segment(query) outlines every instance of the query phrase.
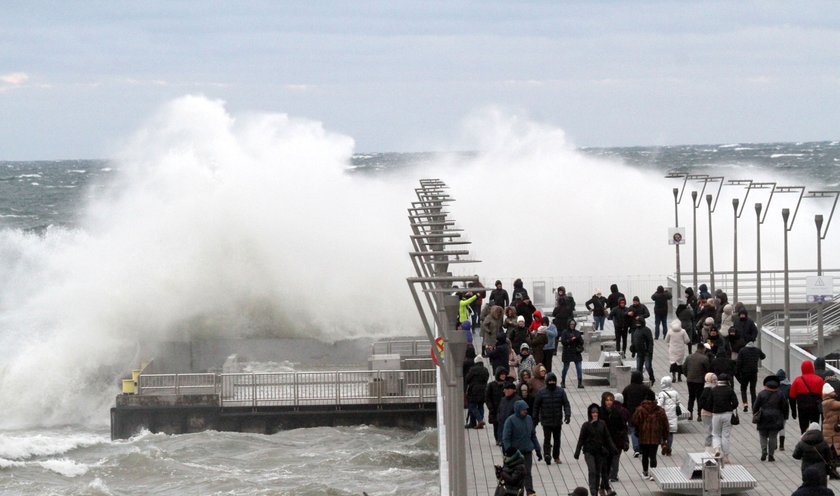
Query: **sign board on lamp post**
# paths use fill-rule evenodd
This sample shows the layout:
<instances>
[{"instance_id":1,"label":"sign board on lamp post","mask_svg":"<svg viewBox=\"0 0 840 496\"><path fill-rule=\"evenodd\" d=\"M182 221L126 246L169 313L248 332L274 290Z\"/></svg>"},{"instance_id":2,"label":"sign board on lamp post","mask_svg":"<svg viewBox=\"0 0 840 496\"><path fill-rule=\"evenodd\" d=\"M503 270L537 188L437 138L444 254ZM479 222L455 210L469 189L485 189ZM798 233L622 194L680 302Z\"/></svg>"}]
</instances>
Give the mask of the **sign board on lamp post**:
<instances>
[{"instance_id":1,"label":"sign board on lamp post","mask_svg":"<svg viewBox=\"0 0 840 496\"><path fill-rule=\"evenodd\" d=\"M668 228L668 244L671 245L679 244L680 245L685 244L685 232L684 228L680 227L674 228Z\"/></svg>"},{"instance_id":2,"label":"sign board on lamp post","mask_svg":"<svg viewBox=\"0 0 840 496\"><path fill-rule=\"evenodd\" d=\"M826 276L810 276L806 277L806 301L809 303L819 303L829 301L833 298L834 291L833 288L833 276Z\"/></svg>"}]
</instances>

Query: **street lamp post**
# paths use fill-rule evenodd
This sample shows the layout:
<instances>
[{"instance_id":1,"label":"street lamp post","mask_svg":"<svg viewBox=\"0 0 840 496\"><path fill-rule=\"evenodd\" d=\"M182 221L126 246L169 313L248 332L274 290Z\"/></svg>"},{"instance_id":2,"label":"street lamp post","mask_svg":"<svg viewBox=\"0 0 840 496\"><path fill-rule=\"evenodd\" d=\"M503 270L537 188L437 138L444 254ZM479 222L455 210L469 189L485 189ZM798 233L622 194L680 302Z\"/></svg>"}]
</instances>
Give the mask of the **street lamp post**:
<instances>
[{"instance_id":1,"label":"street lamp post","mask_svg":"<svg viewBox=\"0 0 840 496\"><path fill-rule=\"evenodd\" d=\"M757 328L757 343L758 347L761 347L761 335L762 309L761 272L761 240L762 204L760 203L755 203L756 219L756 226L757 230L756 239L756 247L757 251L756 258L756 317L755 321Z\"/></svg>"},{"instance_id":2,"label":"street lamp post","mask_svg":"<svg viewBox=\"0 0 840 496\"><path fill-rule=\"evenodd\" d=\"M677 291L679 296L681 289L681 278L680 255L680 243L675 241L676 257L676 273ZM678 205L679 201L678 199L680 190L677 188L673 188L674 203L675 213L675 227L678 228L679 226Z\"/></svg>"},{"instance_id":3,"label":"street lamp post","mask_svg":"<svg viewBox=\"0 0 840 496\"><path fill-rule=\"evenodd\" d=\"M713 194L706 194L706 200L708 208L709 245L709 256L710 278L711 291L713 295L715 292L714 256L713 243L712 214L713 210L712 205Z\"/></svg>"},{"instance_id":4,"label":"street lamp post","mask_svg":"<svg viewBox=\"0 0 840 496\"><path fill-rule=\"evenodd\" d=\"M737 198L732 198L733 212L733 297L732 302L738 302L738 234L737 227L739 199Z\"/></svg>"},{"instance_id":5,"label":"street lamp post","mask_svg":"<svg viewBox=\"0 0 840 496\"><path fill-rule=\"evenodd\" d=\"M834 201L829 215L828 220L825 224L825 230L823 230L823 215L819 214L815 215L815 222L817 234L817 276L822 276L821 241L826 237L835 210L840 196L840 191L810 191L803 197L810 198L828 198L833 197ZM817 352L818 356L823 356L824 336L824 329L823 302L821 297L817 303L818 307L818 322L817 345Z\"/></svg>"},{"instance_id":6,"label":"street lamp post","mask_svg":"<svg viewBox=\"0 0 840 496\"><path fill-rule=\"evenodd\" d=\"M787 208L782 208L782 216L784 223L784 310L784 322L785 370L786 372L790 370L790 329L789 306L789 269L788 246L788 230L789 232L788 222L791 211Z\"/></svg>"},{"instance_id":7,"label":"street lamp post","mask_svg":"<svg viewBox=\"0 0 840 496\"><path fill-rule=\"evenodd\" d=\"M697 267L697 218L696 220L697 201L696 201L698 194L696 190L691 192L692 199L693 203L693 250L693 286L695 291L697 291L698 284Z\"/></svg>"}]
</instances>

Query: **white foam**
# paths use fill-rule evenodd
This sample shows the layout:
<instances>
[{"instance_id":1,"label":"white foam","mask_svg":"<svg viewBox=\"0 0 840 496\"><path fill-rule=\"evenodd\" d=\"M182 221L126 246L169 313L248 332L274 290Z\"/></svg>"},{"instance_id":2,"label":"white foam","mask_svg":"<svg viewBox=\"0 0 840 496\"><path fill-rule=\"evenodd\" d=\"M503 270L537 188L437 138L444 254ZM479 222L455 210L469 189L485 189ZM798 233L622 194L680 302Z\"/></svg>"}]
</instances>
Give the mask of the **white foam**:
<instances>
[{"instance_id":1,"label":"white foam","mask_svg":"<svg viewBox=\"0 0 840 496\"><path fill-rule=\"evenodd\" d=\"M91 434L66 434L54 433L27 435L20 435L0 433L0 458L15 460L23 460L38 456L52 456L66 453L72 450L109 442L107 437Z\"/></svg>"},{"instance_id":2,"label":"white foam","mask_svg":"<svg viewBox=\"0 0 840 496\"><path fill-rule=\"evenodd\" d=\"M52 459L42 461L34 462L44 468L66 477L77 477L86 474L90 468L87 465L78 463L72 460L64 458Z\"/></svg>"}]
</instances>

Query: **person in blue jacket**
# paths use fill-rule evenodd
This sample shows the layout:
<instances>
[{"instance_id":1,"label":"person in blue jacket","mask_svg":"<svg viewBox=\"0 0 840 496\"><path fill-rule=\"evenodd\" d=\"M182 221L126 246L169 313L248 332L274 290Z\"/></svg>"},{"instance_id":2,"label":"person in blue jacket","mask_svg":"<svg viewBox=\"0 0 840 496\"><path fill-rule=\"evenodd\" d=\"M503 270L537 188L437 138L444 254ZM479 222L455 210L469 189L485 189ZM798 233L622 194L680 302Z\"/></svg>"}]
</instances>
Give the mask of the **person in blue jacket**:
<instances>
[{"instance_id":1,"label":"person in blue jacket","mask_svg":"<svg viewBox=\"0 0 840 496\"><path fill-rule=\"evenodd\" d=\"M507 418L503 427L502 442L505 452L512 447L518 449L525 459L525 469L524 486L528 495L535 494L531 473L534 451L538 460L542 460L539 443L537 439L533 420L528 413L528 406L525 401L519 400L513 405L516 413Z\"/></svg>"}]
</instances>

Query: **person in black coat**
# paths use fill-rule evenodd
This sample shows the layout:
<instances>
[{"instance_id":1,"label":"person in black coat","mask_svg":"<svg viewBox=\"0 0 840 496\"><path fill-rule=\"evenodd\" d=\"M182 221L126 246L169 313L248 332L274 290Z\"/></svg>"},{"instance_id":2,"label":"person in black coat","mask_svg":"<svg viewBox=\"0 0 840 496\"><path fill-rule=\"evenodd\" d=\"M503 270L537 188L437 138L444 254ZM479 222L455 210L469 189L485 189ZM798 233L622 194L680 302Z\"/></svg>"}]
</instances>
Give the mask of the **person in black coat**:
<instances>
[{"instance_id":1,"label":"person in black coat","mask_svg":"<svg viewBox=\"0 0 840 496\"><path fill-rule=\"evenodd\" d=\"M584 303L588 311L592 312L594 324L593 326L593 330L603 330L608 310L607 299L603 297L599 288L592 297Z\"/></svg>"},{"instance_id":2,"label":"person in black coat","mask_svg":"<svg viewBox=\"0 0 840 496\"><path fill-rule=\"evenodd\" d=\"M618 290L618 286L615 284L611 284L610 289L610 294L607 298L607 305L610 311L617 307L621 299L626 301L625 295Z\"/></svg>"},{"instance_id":3,"label":"person in black coat","mask_svg":"<svg viewBox=\"0 0 840 496\"><path fill-rule=\"evenodd\" d=\"M527 473L527 469L525 463L525 458L519 450L512 446L504 452L503 466L494 466L499 486L495 494L499 495L515 495L520 494L520 490L523 489L525 477Z\"/></svg>"},{"instance_id":4,"label":"person in black coat","mask_svg":"<svg viewBox=\"0 0 840 496\"><path fill-rule=\"evenodd\" d=\"M468 422L465 428L470 428L483 429L485 424L484 417L484 408L485 396L489 378L489 372L485 366L481 356L474 358L475 363L464 379L467 391L468 409Z\"/></svg>"},{"instance_id":5,"label":"person in black coat","mask_svg":"<svg viewBox=\"0 0 840 496\"><path fill-rule=\"evenodd\" d=\"M600 419L604 421L617 451L610 460L609 482L618 482L618 473L621 451L627 451L629 448L629 433L628 426L629 414L622 404L616 398L611 392L603 392L601 399L601 406L599 414Z\"/></svg>"},{"instance_id":6,"label":"person in black coat","mask_svg":"<svg viewBox=\"0 0 840 496\"><path fill-rule=\"evenodd\" d=\"M501 428L508 417L515 413L515 403L523 398L517 392L517 387L512 381L506 380L503 385L503 395L498 404L494 425L500 426L494 432L494 434L499 433L495 439L497 446L502 446L501 437Z\"/></svg>"},{"instance_id":7,"label":"person in black coat","mask_svg":"<svg viewBox=\"0 0 840 496\"><path fill-rule=\"evenodd\" d=\"M631 352L636 354L637 371L641 372L643 367L647 370L651 385L655 382L654 374L652 366L652 361L654 350L654 343L652 331L644 323L644 319L640 316L636 316L634 323L635 330L632 333L632 343Z\"/></svg>"},{"instance_id":8,"label":"person in black coat","mask_svg":"<svg viewBox=\"0 0 840 496\"><path fill-rule=\"evenodd\" d=\"M627 340L630 323L628 317L629 310L626 306L626 301L622 296L619 300L616 306L611 308L607 318L613 322L616 344L616 351L620 352L622 358L626 358L627 344Z\"/></svg>"},{"instance_id":9,"label":"person in black coat","mask_svg":"<svg viewBox=\"0 0 840 496\"><path fill-rule=\"evenodd\" d=\"M576 329L576 322L571 320L567 329L562 332L560 339L563 348L561 357L563 364L561 384L562 389L566 387L566 378L570 363L574 362L578 380L578 388L583 388L582 375L582 354L584 346L583 334Z\"/></svg>"},{"instance_id":10,"label":"person in black coat","mask_svg":"<svg viewBox=\"0 0 840 496\"><path fill-rule=\"evenodd\" d=\"M756 401L756 387L759 361L767 357L762 350L755 346L755 342L750 340L745 347L741 349L736 360L735 369L735 373L740 385L741 397L745 412L748 411L747 402L747 389L749 386L750 394L751 404L755 405ZM752 410L755 411L754 405Z\"/></svg>"},{"instance_id":11,"label":"person in black coat","mask_svg":"<svg viewBox=\"0 0 840 496\"><path fill-rule=\"evenodd\" d=\"M498 413L499 405L504 395L503 388L505 384L508 380L507 376L508 372L507 366L499 366L494 369L494 381L488 383L485 389L485 400L488 410L488 421L494 426L494 436L497 441L501 441L501 429L503 425L499 422Z\"/></svg>"},{"instance_id":12,"label":"person in black coat","mask_svg":"<svg viewBox=\"0 0 840 496\"><path fill-rule=\"evenodd\" d=\"M791 496L834 496L834 492L827 487L826 474L816 467L809 467L802 472L803 484L793 492Z\"/></svg>"},{"instance_id":13,"label":"person in black coat","mask_svg":"<svg viewBox=\"0 0 840 496\"><path fill-rule=\"evenodd\" d=\"M651 388L643 384L643 373L634 370L631 374L630 384L623 389L622 394L624 401L624 405L628 412L630 419L641 403L646 400L655 401L656 397ZM631 422L629 425L629 431L635 458L640 455L640 446L635 426Z\"/></svg>"},{"instance_id":14,"label":"person in black coat","mask_svg":"<svg viewBox=\"0 0 840 496\"><path fill-rule=\"evenodd\" d=\"M820 474L828 475L828 462L831 458L831 451L824 439L821 426L817 422L813 422L808 425L806 431L802 435L792 454L793 458L801 460L801 469L804 482L806 470L810 467L814 467L818 470Z\"/></svg>"},{"instance_id":15,"label":"person in black coat","mask_svg":"<svg viewBox=\"0 0 840 496\"><path fill-rule=\"evenodd\" d=\"M610 460L618 451L611 437L606 424L600 417L600 406L592 402L587 409L588 421L582 424L574 456L577 461L583 451L588 470L589 489L591 494L615 496L615 492L610 488L609 481Z\"/></svg>"},{"instance_id":16,"label":"person in black coat","mask_svg":"<svg viewBox=\"0 0 840 496\"><path fill-rule=\"evenodd\" d=\"M544 437L543 449L544 459L547 465L551 464L552 458L556 464L562 463L559 457L560 450L561 430L563 423L569 424L571 415L571 406L564 389L557 387L557 376L552 372L546 375L546 386L538 391L534 400L532 413L535 423L541 423L543 427Z\"/></svg>"},{"instance_id":17,"label":"person in black coat","mask_svg":"<svg viewBox=\"0 0 840 496\"><path fill-rule=\"evenodd\" d=\"M659 339L660 333L660 323L662 327L662 333L663 339L668 330L667 324L668 306L668 301L672 299L671 291L665 291L664 287L661 285L657 287L656 292L652 294L651 299L654 303L655 331L655 339Z\"/></svg>"},{"instance_id":18,"label":"person in black coat","mask_svg":"<svg viewBox=\"0 0 840 496\"><path fill-rule=\"evenodd\" d=\"M758 334L757 326L753 320L748 317L748 313L746 309L741 309L738 313L738 318L733 323L739 334L746 343L756 341Z\"/></svg>"},{"instance_id":19,"label":"person in black coat","mask_svg":"<svg viewBox=\"0 0 840 496\"><path fill-rule=\"evenodd\" d=\"M503 367L507 370L508 366L510 346L505 333L500 332L494 345L486 347L486 354L490 362L491 369L495 371L499 367Z\"/></svg>"},{"instance_id":20,"label":"person in black coat","mask_svg":"<svg viewBox=\"0 0 840 496\"><path fill-rule=\"evenodd\" d=\"M788 400L779 389L780 379L776 376L772 375L766 377L763 382L765 389L760 392L753 404L753 415L760 411L760 418L756 424L756 428L759 434L761 450L761 461L775 461L774 454L777 447L777 435L784 428L784 424L789 414Z\"/></svg>"},{"instance_id":21,"label":"person in black coat","mask_svg":"<svg viewBox=\"0 0 840 496\"><path fill-rule=\"evenodd\" d=\"M558 330L558 332L561 332L568 328L570 322L573 318L575 307L575 302L573 297L567 295L564 286L557 287L556 300L556 304L551 315L555 318L553 322Z\"/></svg>"},{"instance_id":22,"label":"person in black coat","mask_svg":"<svg viewBox=\"0 0 840 496\"><path fill-rule=\"evenodd\" d=\"M502 286L502 282L498 279L495 283L495 289L490 293L489 300L491 305L499 306L503 308L507 307L510 303L509 297L507 292Z\"/></svg>"}]
</instances>

